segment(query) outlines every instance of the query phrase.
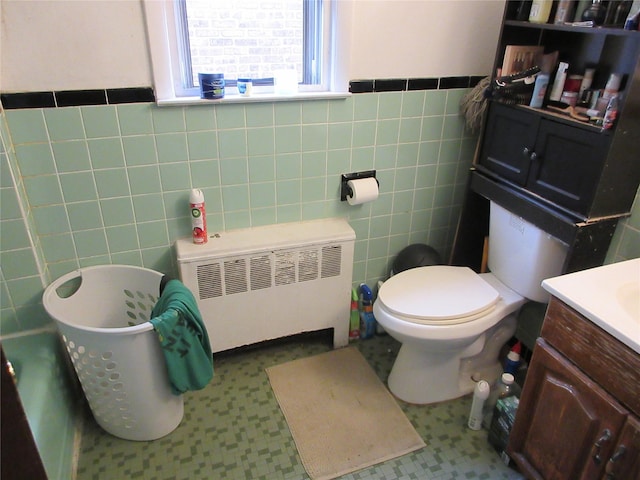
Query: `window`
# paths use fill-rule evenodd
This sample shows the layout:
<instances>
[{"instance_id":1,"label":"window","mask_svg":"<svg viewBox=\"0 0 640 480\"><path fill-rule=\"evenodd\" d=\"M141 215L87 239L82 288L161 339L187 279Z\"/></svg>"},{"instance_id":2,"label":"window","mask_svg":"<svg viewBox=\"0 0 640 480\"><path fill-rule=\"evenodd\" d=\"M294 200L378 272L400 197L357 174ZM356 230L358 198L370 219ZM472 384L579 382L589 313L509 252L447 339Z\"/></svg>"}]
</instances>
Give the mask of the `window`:
<instances>
[{"instance_id":1,"label":"window","mask_svg":"<svg viewBox=\"0 0 640 480\"><path fill-rule=\"evenodd\" d=\"M332 90L346 92L346 85L336 88L335 76L337 65L330 53L335 45L336 38L335 17L339 2L327 0L145 0L145 7L156 92L159 101L199 96L198 73L223 73L228 87L226 95L235 93L236 78L250 77L265 92L273 91L273 80L280 70L295 70L300 92L328 92Z\"/></svg>"}]
</instances>

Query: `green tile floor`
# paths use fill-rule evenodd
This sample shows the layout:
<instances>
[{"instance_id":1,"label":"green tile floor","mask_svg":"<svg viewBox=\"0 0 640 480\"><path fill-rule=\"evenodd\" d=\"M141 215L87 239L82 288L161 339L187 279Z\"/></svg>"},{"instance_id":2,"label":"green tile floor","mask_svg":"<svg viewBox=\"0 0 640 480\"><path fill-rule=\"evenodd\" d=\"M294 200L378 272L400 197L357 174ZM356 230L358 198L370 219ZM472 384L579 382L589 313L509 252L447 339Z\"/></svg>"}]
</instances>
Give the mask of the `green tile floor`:
<instances>
[{"instance_id":1,"label":"green tile floor","mask_svg":"<svg viewBox=\"0 0 640 480\"><path fill-rule=\"evenodd\" d=\"M104 432L88 414L85 422L77 475L77 480L100 479L190 479L308 479L289 431L270 386L264 368L331 350L330 338L326 334L299 337L257 347L214 356L215 377L206 389L185 394L185 414L182 422L176 430L164 438L150 442L135 442L118 439ZM521 479L520 475L505 466L486 440L486 431L471 431L466 426L471 399L467 396L460 399L429 406L417 406L398 401L408 417L427 444L426 448L340 478L347 480L392 479ZM385 382L400 345L389 336L384 335L357 343L358 347L380 377Z\"/></svg>"}]
</instances>

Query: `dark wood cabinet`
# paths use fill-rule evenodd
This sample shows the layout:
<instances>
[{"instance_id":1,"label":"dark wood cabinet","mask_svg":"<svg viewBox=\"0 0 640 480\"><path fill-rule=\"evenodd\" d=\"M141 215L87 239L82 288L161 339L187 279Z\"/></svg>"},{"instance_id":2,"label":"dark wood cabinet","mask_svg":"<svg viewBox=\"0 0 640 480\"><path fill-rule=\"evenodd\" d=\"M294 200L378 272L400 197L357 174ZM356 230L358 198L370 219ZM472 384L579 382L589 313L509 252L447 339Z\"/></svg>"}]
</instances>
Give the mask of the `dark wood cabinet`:
<instances>
[{"instance_id":1,"label":"dark wood cabinet","mask_svg":"<svg viewBox=\"0 0 640 480\"><path fill-rule=\"evenodd\" d=\"M545 53L557 51L559 60L568 63L570 74L580 74L587 68L595 68L592 89L603 89L611 73L622 75L619 115L613 129L607 130L546 109L488 101L475 161L470 171L468 187L450 261L453 265L465 265L480 270L484 239L488 234L488 201L494 201L523 219L568 244L569 250L563 273L602 265L618 221L630 213L640 181L640 32L613 28L596 28L549 24L537 24L516 20L518 2L507 1L494 63L494 74L502 66L507 46L543 46Z\"/></svg>"},{"instance_id":2,"label":"dark wood cabinet","mask_svg":"<svg viewBox=\"0 0 640 480\"><path fill-rule=\"evenodd\" d=\"M507 452L528 479L557 480L607 479L638 480L640 473L640 424L638 419L640 403L640 359L637 353L621 343L577 312L556 299L552 299L545 318L541 338L537 341L509 442Z\"/></svg>"}]
</instances>

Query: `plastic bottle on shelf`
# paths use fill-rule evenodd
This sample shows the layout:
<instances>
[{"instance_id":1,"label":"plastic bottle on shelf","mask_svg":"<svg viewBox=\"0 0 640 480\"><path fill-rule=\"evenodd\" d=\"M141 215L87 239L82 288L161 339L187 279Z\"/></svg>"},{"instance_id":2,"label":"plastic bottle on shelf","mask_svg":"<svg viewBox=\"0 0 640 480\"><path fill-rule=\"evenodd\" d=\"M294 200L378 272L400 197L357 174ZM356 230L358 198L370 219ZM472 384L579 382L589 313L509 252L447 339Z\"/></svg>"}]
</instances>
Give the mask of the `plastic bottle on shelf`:
<instances>
[{"instance_id":1,"label":"plastic bottle on shelf","mask_svg":"<svg viewBox=\"0 0 640 480\"><path fill-rule=\"evenodd\" d=\"M529 22L536 23L547 23L550 15L553 2L552 0L533 0L530 11L529 18Z\"/></svg>"},{"instance_id":2,"label":"plastic bottle on shelf","mask_svg":"<svg viewBox=\"0 0 640 480\"><path fill-rule=\"evenodd\" d=\"M574 3L573 0L560 0L558 3L554 20L554 24L563 24L570 21L572 17Z\"/></svg>"},{"instance_id":3,"label":"plastic bottle on shelf","mask_svg":"<svg viewBox=\"0 0 640 480\"><path fill-rule=\"evenodd\" d=\"M472 404L468 421L468 427L473 430L480 430L482 426L483 418L484 405L490 394L490 386L485 380L481 380L475 385Z\"/></svg>"},{"instance_id":4,"label":"plastic bottle on shelf","mask_svg":"<svg viewBox=\"0 0 640 480\"><path fill-rule=\"evenodd\" d=\"M511 396L520 396L520 387L516 384L514 375L510 373L503 373L501 377L494 388L491 389L491 392L485 404L483 422L483 426L488 429L491 424L494 412L494 410L498 400L504 398Z\"/></svg>"},{"instance_id":5,"label":"plastic bottle on shelf","mask_svg":"<svg viewBox=\"0 0 640 480\"><path fill-rule=\"evenodd\" d=\"M515 377L519 368L520 364L521 343L518 341L511 349L507 355L505 362L504 373L510 373Z\"/></svg>"},{"instance_id":6,"label":"plastic bottle on shelf","mask_svg":"<svg viewBox=\"0 0 640 480\"><path fill-rule=\"evenodd\" d=\"M619 105L618 95L613 95L609 100L604 114L603 123L603 129L611 129L617 117Z\"/></svg>"}]
</instances>

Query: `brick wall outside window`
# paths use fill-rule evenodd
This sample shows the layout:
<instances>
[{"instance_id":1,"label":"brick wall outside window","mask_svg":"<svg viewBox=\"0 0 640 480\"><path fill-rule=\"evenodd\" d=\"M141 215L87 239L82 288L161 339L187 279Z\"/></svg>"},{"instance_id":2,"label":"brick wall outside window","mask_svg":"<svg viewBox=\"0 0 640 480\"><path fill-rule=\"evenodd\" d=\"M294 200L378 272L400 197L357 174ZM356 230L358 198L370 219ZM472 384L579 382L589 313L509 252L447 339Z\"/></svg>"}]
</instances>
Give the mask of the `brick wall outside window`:
<instances>
[{"instance_id":1,"label":"brick wall outside window","mask_svg":"<svg viewBox=\"0 0 640 480\"><path fill-rule=\"evenodd\" d=\"M302 0L187 0L187 10L194 80L197 84L197 73L224 73L225 77L232 79L245 76L254 78L271 77L274 71L279 69L295 67L301 80L303 49L303 11Z\"/></svg>"}]
</instances>

